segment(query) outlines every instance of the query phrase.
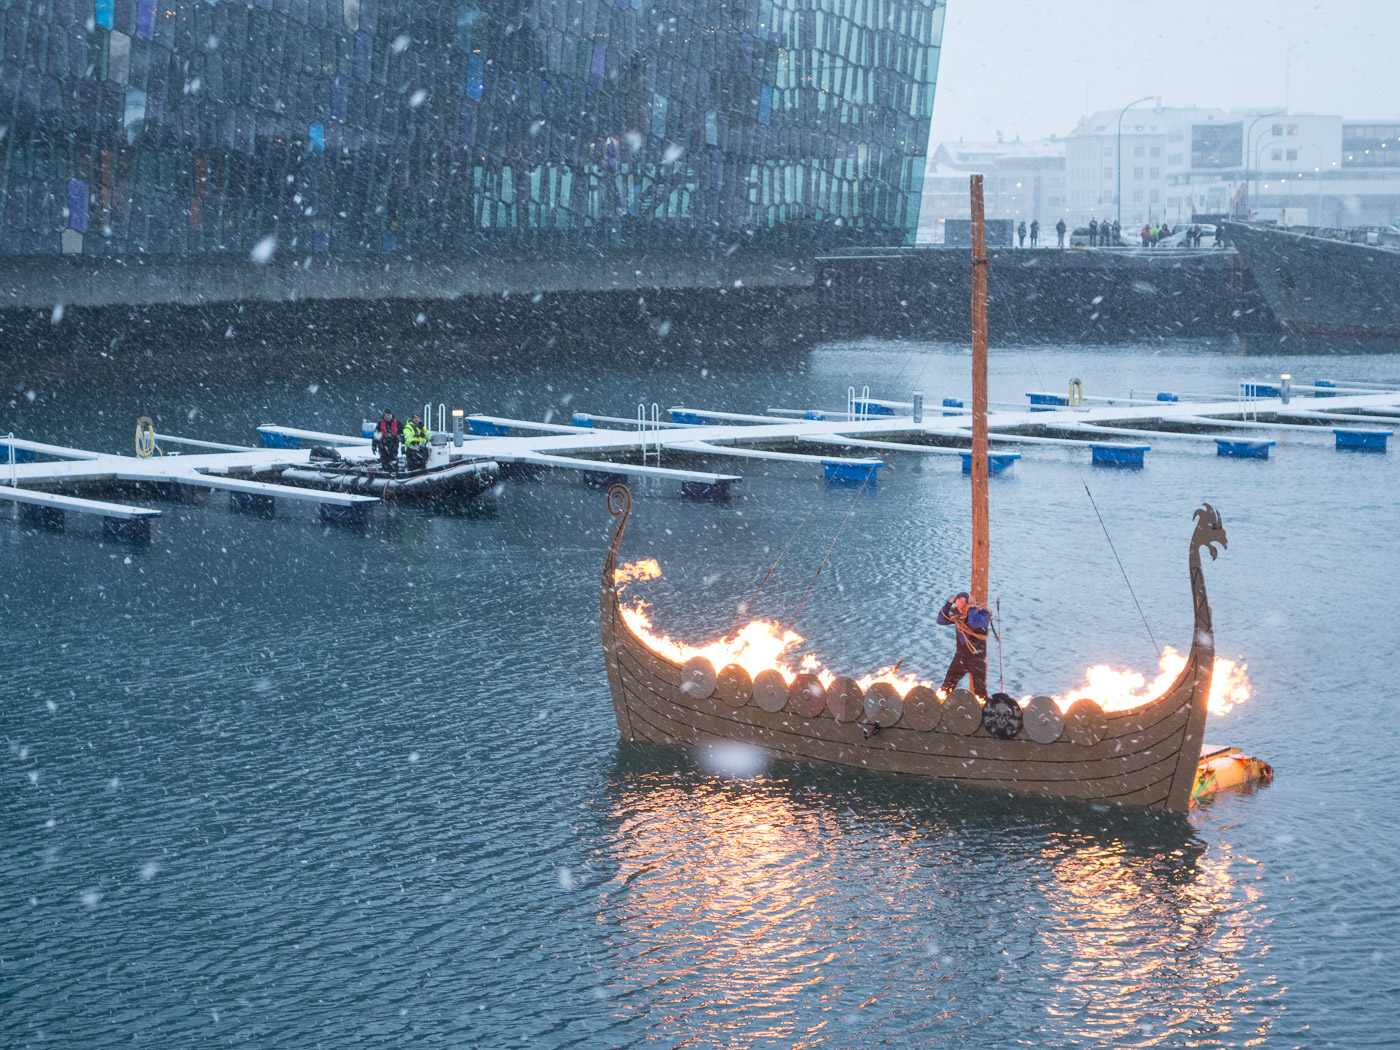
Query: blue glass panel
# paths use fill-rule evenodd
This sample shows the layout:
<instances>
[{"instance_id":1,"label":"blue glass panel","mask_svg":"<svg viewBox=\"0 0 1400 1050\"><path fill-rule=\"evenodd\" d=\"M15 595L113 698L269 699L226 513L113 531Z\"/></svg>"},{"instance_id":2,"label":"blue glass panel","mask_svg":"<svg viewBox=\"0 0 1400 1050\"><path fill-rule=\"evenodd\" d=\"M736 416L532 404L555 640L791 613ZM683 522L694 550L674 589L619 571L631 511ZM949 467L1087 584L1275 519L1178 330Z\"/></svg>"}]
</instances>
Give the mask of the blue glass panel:
<instances>
[{"instance_id":1,"label":"blue glass panel","mask_svg":"<svg viewBox=\"0 0 1400 1050\"><path fill-rule=\"evenodd\" d=\"M79 179L70 179L68 185L68 195L69 227L80 233L86 233L88 226L89 185L86 181Z\"/></svg>"},{"instance_id":2,"label":"blue glass panel","mask_svg":"<svg viewBox=\"0 0 1400 1050\"><path fill-rule=\"evenodd\" d=\"M651 135L665 138L666 130L668 102L667 98L659 94L653 94L653 105L651 119Z\"/></svg>"},{"instance_id":3,"label":"blue glass panel","mask_svg":"<svg viewBox=\"0 0 1400 1050\"><path fill-rule=\"evenodd\" d=\"M319 122L309 124L309 139L310 147L313 152L322 152L325 148L325 136L324 125Z\"/></svg>"},{"instance_id":4,"label":"blue glass panel","mask_svg":"<svg viewBox=\"0 0 1400 1050\"><path fill-rule=\"evenodd\" d=\"M594 43L590 74L590 79L593 85L597 86L601 83L605 69L606 47L605 43Z\"/></svg>"},{"instance_id":5,"label":"blue glass panel","mask_svg":"<svg viewBox=\"0 0 1400 1050\"><path fill-rule=\"evenodd\" d=\"M347 80L342 76L337 76L332 79L331 92L331 106L333 117L344 122L347 118Z\"/></svg>"},{"instance_id":6,"label":"blue glass panel","mask_svg":"<svg viewBox=\"0 0 1400 1050\"><path fill-rule=\"evenodd\" d=\"M759 112L758 119L760 124L769 126L771 119L772 95L773 91L772 87L766 83L761 85L759 104Z\"/></svg>"},{"instance_id":7,"label":"blue glass panel","mask_svg":"<svg viewBox=\"0 0 1400 1050\"><path fill-rule=\"evenodd\" d=\"M468 58L468 74L466 87L467 95L471 99L479 101L483 96L484 90L484 64L480 55L474 54Z\"/></svg>"},{"instance_id":8,"label":"blue glass panel","mask_svg":"<svg viewBox=\"0 0 1400 1050\"><path fill-rule=\"evenodd\" d=\"M154 22L155 6L155 0L138 0L137 6L136 29L137 35L148 40L152 39Z\"/></svg>"},{"instance_id":9,"label":"blue glass panel","mask_svg":"<svg viewBox=\"0 0 1400 1050\"><path fill-rule=\"evenodd\" d=\"M353 75L359 80L368 81L370 77L371 39L365 32L358 32L355 36L355 43Z\"/></svg>"},{"instance_id":10,"label":"blue glass panel","mask_svg":"<svg viewBox=\"0 0 1400 1050\"><path fill-rule=\"evenodd\" d=\"M95 0L95 20L97 25L105 29L112 30L113 24L114 0Z\"/></svg>"}]
</instances>

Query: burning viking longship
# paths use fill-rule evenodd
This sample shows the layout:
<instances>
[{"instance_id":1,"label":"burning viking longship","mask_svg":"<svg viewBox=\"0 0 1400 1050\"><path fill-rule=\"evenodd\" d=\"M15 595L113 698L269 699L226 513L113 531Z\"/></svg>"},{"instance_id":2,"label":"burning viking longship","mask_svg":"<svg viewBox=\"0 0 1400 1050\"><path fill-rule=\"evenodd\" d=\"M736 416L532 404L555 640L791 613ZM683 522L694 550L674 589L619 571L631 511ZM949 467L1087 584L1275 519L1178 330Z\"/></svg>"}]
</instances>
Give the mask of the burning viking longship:
<instances>
[{"instance_id":1,"label":"burning viking longship","mask_svg":"<svg viewBox=\"0 0 1400 1050\"><path fill-rule=\"evenodd\" d=\"M616 519L601 581L600 623L607 670L619 730L624 738L695 748L729 741L755 745L776 756L914 775L1004 791L1184 812L1199 795L1272 775L1267 766L1232 749L1202 749L1214 668L1214 639L1200 553L1205 548L1213 560L1227 541L1218 513L1208 504L1198 509L1187 555L1194 608L1194 632L1189 654L1174 680L1160 695L1128 709L1107 711L1092 699L1080 698L1063 711L1051 696L1035 696L1023 707L1003 693L981 701L970 691L954 689L944 698L925 683L900 690L892 680L867 680L867 688L850 678L762 669L753 675L737 662L718 668L699 654L682 663L653 648L628 621L621 603L617 557L632 506L631 492L617 484L608 493L609 510ZM986 268L980 175L973 177L972 605L986 608L989 551L986 338Z\"/></svg>"},{"instance_id":2,"label":"burning viking longship","mask_svg":"<svg viewBox=\"0 0 1400 1050\"><path fill-rule=\"evenodd\" d=\"M600 616L607 671L619 730L625 739L693 747L725 741L747 742L784 757L916 775L1006 791L1185 812L1190 802L1201 757L1214 660L1213 632L1200 555L1203 548L1214 558L1227 541L1219 516L1208 504L1196 511L1188 559L1195 625L1189 656L1173 684L1158 697L1132 709L1106 713L1092 699L1079 699L1063 714L1049 697L1035 697L1012 725L985 718L982 704L970 691L954 689L943 701L929 686L917 685L903 695L889 682L875 682L866 691L850 678L835 677L826 687L814 674L797 674L790 683L775 669L752 676L736 663L717 670L701 655L681 665L652 650L624 619L616 573L617 556L633 503L628 488L615 484L608 494L609 510L616 518L602 576Z\"/></svg>"}]
</instances>

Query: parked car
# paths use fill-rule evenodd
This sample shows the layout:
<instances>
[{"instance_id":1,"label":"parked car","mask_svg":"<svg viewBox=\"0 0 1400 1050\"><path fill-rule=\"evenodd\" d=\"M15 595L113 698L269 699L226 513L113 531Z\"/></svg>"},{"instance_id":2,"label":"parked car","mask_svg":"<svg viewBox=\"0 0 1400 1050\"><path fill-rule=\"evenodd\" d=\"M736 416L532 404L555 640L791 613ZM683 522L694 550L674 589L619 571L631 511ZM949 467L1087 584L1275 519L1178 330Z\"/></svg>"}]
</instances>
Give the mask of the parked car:
<instances>
[{"instance_id":1,"label":"parked car","mask_svg":"<svg viewBox=\"0 0 1400 1050\"><path fill-rule=\"evenodd\" d=\"M1166 247L1186 247L1186 235L1193 225L1188 222L1183 222L1174 227L1172 234L1164 238L1159 242L1159 246ZM1201 248L1209 247L1213 244L1216 230L1216 225L1207 223L1198 223L1201 234Z\"/></svg>"},{"instance_id":2,"label":"parked car","mask_svg":"<svg viewBox=\"0 0 1400 1050\"><path fill-rule=\"evenodd\" d=\"M1089 247L1089 232L1087 226L1074 228L1070 234L1069 247ZM1120 235L1119 246L1126 244L1126 231L1122 231ZM1101 234L1097 242L1098 246L1110 246Z\"/></svg>"}]
</instances>

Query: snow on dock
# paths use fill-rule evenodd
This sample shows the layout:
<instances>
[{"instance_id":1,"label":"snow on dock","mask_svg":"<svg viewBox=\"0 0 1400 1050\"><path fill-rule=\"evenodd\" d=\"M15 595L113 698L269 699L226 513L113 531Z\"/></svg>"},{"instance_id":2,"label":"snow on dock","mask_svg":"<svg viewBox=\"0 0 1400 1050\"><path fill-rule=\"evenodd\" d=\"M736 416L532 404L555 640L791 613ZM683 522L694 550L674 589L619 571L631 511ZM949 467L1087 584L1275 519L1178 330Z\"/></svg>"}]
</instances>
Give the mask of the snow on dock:
<instances>
[{"instance_id":1,"label":"snow on dock","mask_svg":"<svg viewBox=\"0 0 1400 1050\"><path fill-rule=\"evenodd\" d=\"M909 402L855 396L853 387L845 411L776 407L759 415L693 405L674 406L663 416L655 406L640 406L636 419L575 412L569 424L454 411L454 432L434 434L434 447L450 462L477 460L578 472L592 485L632 476L676 480L686 496L726 499L742 475L695 468L697 460L763 461L791 466L820 465L824 479L874 483L885 459L797 451L802 445L886 453L969 457L969 419L958 399L946 398L924 418L922 393ZM1337 449L1384 451L1400 408L1400 391L1331 385L1320 379L1315 387L1242 383L1240 393L1207 400L1204 395L1157 394L1155 398L1086 396L1072 387L1071 397L1035 392L1031 404L998 409L989 414L990 441L1026 447L1085 448L1093 463L1141 466L1150 447L1142 438L1165 439L1168 452L1210 441L1224 454L1265 456L1273 443L1266 433L1334 437ZM164 497L181 499L186 488L228 491L232 510L269 510L278 498L318 504L322 519L361 521L379 498L279 484L275 477L287 468L310 464L310 444L331 447L349 464L373 465L370 438L264 422L256 428L264 448L155 434L156 441L200 449L195 454L119 455L0 435L0 498L27 508L27 520L60 525L64 511L100 515L111 535L145 536L158 511L70 494L74 489L123 483L151 484ZM1013 452L993 453L1001 468L1020 458Z\"/></svg>"}]
</instances>

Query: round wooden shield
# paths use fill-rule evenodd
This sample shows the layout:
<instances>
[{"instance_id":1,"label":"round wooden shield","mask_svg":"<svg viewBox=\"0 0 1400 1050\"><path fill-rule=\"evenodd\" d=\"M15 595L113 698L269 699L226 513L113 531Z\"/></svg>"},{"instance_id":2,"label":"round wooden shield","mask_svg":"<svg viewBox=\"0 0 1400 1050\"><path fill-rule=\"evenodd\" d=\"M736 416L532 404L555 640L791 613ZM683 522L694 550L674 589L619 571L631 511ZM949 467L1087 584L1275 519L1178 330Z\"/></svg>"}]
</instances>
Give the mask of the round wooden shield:
<instances>
[{"instance_id":1,"label":"round wooden shield","mask_svg":"<svg viewBox=\"0 0 1400 1050\"><path fill-rule=\"evenodd\" d=\"M722 701L732 707L738 708L747 704L753 695L753 683L748 673L742 666L730 663L718 673L715 693Z\"/></svg>"},{"instance_id":2,"label":"round wooden shield","mask_svg":"<svg viewBox=\"0 0 1400 1050\"><path fill-rule=\"evenodd\" d=\"M1032 698L1022 712L1026 734L1033 741L1043 744L1053 743L1060 738L1064 725L1064 717L1059 707L1051 697L1040 695Z\"/></svg>"},{"instance_id":3,"label":"round wooden shield","mask_svg":"<svg viewBox=\"0 0 1400 1050\"><path fill-rule=\"evenodd\" d=\"M982 724L990 735L997 739L1008 740L1014 739L1021 731L1023 723L1021 707L1012 696L1003 692L991 694L983 708L982 715Z\"/></svg>"},{"instance_id":4,"label":"round wooden shield","mask_svg":"<svg viewBox=\"0 0 1400 1050\"><path fill-rule=\"evenodd\" d=\"M864 700L864 714L867 722L877 723L883 728L893 726L899 722L903 713L903 703L898 689L888 682L874 682L867 691Z\"/></svg>"},{"instance_id":5,"label":"round wooden shield","mask_svg":"<svg viewBox=\"0 0 1400 1050\"><path fill-rule=\"evenodd\" d=\"M827 709L838 722L855 722L863 715L863 691L855 681L846 677L837 677L831 682L826 691Z\"/></svg>"},{"instance_id":6,"label":"round wooden shield","mask_svg":"<svg viewBox=\"0 0 1400 1050\"><path fill-rule=\"evenodd\" d=\"M1071 742L1083 746L1091 746L1100 742L1107 729L1106 717L1100 706L1090 698L1082 698L1072 704L1065 716L1063 736Z\"/></svg>"},{"instance_id":7,"label":"round wooden shield","mask_svg":"<svg viewBox=\"0 0 1400 1050\"><path fill-rule=\"evenodd\" d=\"M808 718L819 718L826 707L826 690L817 676L809 673L799 673L788 687L788 708Z\"/></svg>"},{"instance_id":8,"label":"round wooden shield","mask_svg":"<svg viewBox=\"0 0 1400 1050\"><path fill-rule=\"evenodd\" d=\"M764 711L774 713L781 711L786 705L788 698L788 684L781 674L773 669L764 669L753 678L752 691L755 703Z\"/></svg>"},{"instance_id":9,"label":"round wooden shield","mask_svg":"<svg viewBox=\"0 0 1400 1050\"><path fill-rule=\"evenodd\" d=\"M947 696L943 704L943 722L948 730L959 735L972 735L982 723L982 712L980 703L971 691L962 689L954 689Z\"/></svg>"},{"instance_id":10,"label":"round wooden shield","mask_svg":"<svg viewBox=\"0 0 1400 1050\"><path fill-rule=\"evenodd\" d=\"M922 732L933 731L943 719L942 702L935 691L928 686L918 685L909 690L903 701L903 724L908 728Z\"/></svg>"},{"instance_id":11,"label":"round wooden shield","mask_svg":"<svg viewBox=\"0 0 1400 1050\"><path fill-rule=\"evenodd\" d=\"M680 690L688 698L698 700L706 699L714 693L717 681L715 669L709 659L703 656L694 656L682 666Z\"/></svg>"}]
</instances>

